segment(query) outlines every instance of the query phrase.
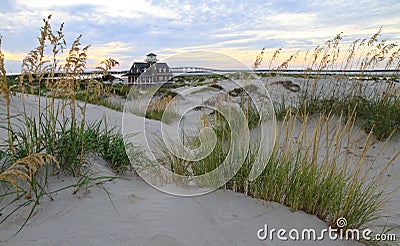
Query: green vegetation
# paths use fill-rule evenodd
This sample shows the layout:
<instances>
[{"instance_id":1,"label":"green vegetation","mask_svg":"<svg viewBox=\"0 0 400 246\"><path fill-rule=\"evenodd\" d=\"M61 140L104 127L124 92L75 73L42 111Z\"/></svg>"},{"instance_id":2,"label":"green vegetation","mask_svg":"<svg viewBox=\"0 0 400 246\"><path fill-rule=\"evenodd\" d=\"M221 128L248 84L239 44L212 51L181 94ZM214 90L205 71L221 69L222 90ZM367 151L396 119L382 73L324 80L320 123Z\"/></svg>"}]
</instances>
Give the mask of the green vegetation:
<instances>
[{"instance_id":1,"label":"green vegetation","mask_svg":"<svg viewBox=\"0 0 400 246\"><path fill-rule=\"evenodd\" d=\"M360 85L359 89L350 88L346 94L339 95L339 91L332 91L332 93L323 96L323 93L315 93L313 97L307 92L300 96L297 109L301 112L306 112L310 114L319 113L327 114L331 113L342 114L348 114L355 110L358 125L368 133L372 132L375 137L379 140L383 140L389 137L392 133L394 134L400 130L400 98L399 89L396 89L396 84L393 82L388 82L381 91L377 86L373 92L367 92L368 84Z\"/></svg>"},{"instance_id":2,"label":"green vegetation","mask_svg":"<svg viewBox=\"0 0 400 246\"><path fill-rule=\"evenodd\" d=\"M264 200L278 202L287 206L294 210L301 210L317 216L333 227L337 227L336 220L341 217L345 217L348 223L344 229L362 229L374 226L386 219L385 207L390 200L381 178L400 155L400 151L393 153L393 157L372 173L366 157L373 137L382 140L392 137L400 128L400 92L397 74L400 64L400 49L394 52L395 45L378 39L380 31L369 39L358 40L352 44L342 60L338 65L340 35L322 45L317 47L309 60L305 59L309 67L304 74L294 75L289 77L304 79L305 85L297 95L297 99L293 104L284 98L274 98L276 116L280 125L272 156L260 159L268 161L266 167L260 176L252 182L248 179L251 168L256 165L257 147L252 147L245 157L246 161L234 177L226 184L227 188ZM214 120L207 116L202 118L202 125L212 127L217 136L217 143L211 154L202 160L190 162L171 156L165 146L161 145L159 160L174 173L188 176L205 174L219 166L227 156L232 139L229 128L220 115L214 112ZM338 66L343 69L352 69L359 65L360 75L354 81L347 75L327 75L319 72L328 69L333 69ZM383 78L367 75L364 71L376 68L378 64L393 69L393 73ZM275 69L276 72L262 75L268 84L270 77L282 76L290 63L296 58L295 54ZM259 124L259 117L245 113L250 129L256 129ZM368 135L364 142L360 142L355 134L357 126L365 130ZM187 137L184 144L195 149L199 144L198 137ZM245 96L242 90L237 89L229 92L231 96L241 97ZM256 58L255 69L260 66L263 52ZM269 63L276 59L276 53ZM394 229L386 227L382 230ZM257 138L251 141L257 143Z\"/></svg>"},{"instance_id":3,"label":"green vegetation","mask_svg":"<svg viewBox=\"0 0 400 246\"><path fill-rule=\"evenodd\" d=\"M282 120L278 136L282 136L276 143L271 157L264 156L261 160L268 160L266 168L258 178L250 183L248 179L251 168L256 164L256 155L266 155L266 153L256 153L257 146L251 148L242 167L230 181L226 184L226 188L265 200L278 202L287 206L294 210L301 210L314 215L336 228L336 220L341 217L347 218L348 223L346 229L360 229L373 225L375 221L383 217L384 205L388 202L379 174L371 179L368 173L363 154L357 157L354 153L362 146L364 154L368 149L371 134L364 143L355 144L354 137L347 136L354 130L354 119L353 115L338 118L333 116L326 117L321 114L310 133L307 127L312 121L305 116L295 116L289 111ZM218 118L219 123L212 125L217 137L217 143L212 153L202 160L196 161L187 161L171 156L165 146L160 146L161 153L158 159L174 173L188 176L205 174L217 168L224 160L230 150L231 136L228 126ZM188 139L186 145L193 147L198 147L198 139L194 137ZM299 133L297 133L298 139L294 140L294 131L299 124L302 126ZM382 174L393 161L397 155L382 168ZM348 146L349 150L343 157L342 146Z\"/></svg>"},{"instance_id":4,"label":"green vegetation","mask_svg":"<svg viewBox=\"0 0 400 246\"><path fill-rule=\"evenodd\" d=\"M94 177L88 167L88 154L99 155L109 162L111 168L119 173L126 171L130 166L121 134L112 129L108 129L105 120L91 123L86 122L87 103L97 101L102 94L107 93L102 83L92 77L88 79L81 79L86 65L88 46L82 46L80 42L81 36L76 39L67 53L65 62L60 65L58 55L65 51L66 44L63 32L63 24L55 33L52 29L49 16L44 22L40 32L38 47L32 50L23 61L22 72L18 78L7 78L4 66L4 56L0 49L0 91L6 106L4 112L8 122L0 127L8 133L7 143L1 143L0 157L0 200L8 201L0 210L3 215L0 220L1 224L21 208L30 206L30 212L20 230L34 213L43 196L53 200L52 194L60 190L49 192L47 186L49 177L60 172L76 177L76 183L60 189L75 188L74 193L81 187L100 183L116 177L108 176ZM11 112L11 95L17 92L21 93L22 112L14 117ZM40 96L35 107L36 112L27 112L25 99L29 92ZM119 63L112 59L107 59L99 64L95 72L106 75L108 70ZM113 92L122 94L126 93L126 88L118 86L111 88Z\"/></svg>"},{"instance_id":5,"label":"green vegetation","mask_svg":"<svg viewBox=\"0 0 400 246\"><path fill-rule=\"evenodd\" d=\"M245 164L235 177L228 184L229 188L243 192L255 197L284 204L295 210L302 210L310 214L316 215L334 228L336 221L340 216L346 218L348 222L347 228L363 228L372 223L382 215L383 205L387 201L384 195L384 189L379 180L379 174L370 180L361 170L366 170L363 154L355 160L355 166L349 161L355 156L349 151L344 157L340 151L342 146L349 144L351 140L345 136L353 131L353 119L351 115L345 122L339 118L332 129L328 126L335 118L321 116L313 126L314 130L307 136L307 124L311 124L307 117L300 117L302 127L297 140L293 140L295 126L300 123L298 117L288 114L282 122L282 126L278 135L283 137L277 143L265 169L258 179L253 182L248 182L247 178L254 158L251 153L248 157L249 162ZM365 143L360 144L367 152L370 135ZM328 140L323 138L331 134L332 139ZM352 145L353 152L360 146ZM322 139L327 142L321 145ZM325 145L326 149L321 147Z\"/></svg>"},{"instance_id":6,"label":"green vegetation","mask_svg":"<svg viewBox=\"0 0 400 246\"><path fill-rule=\"evenodd\" d=\"M167 124L171 123L174 119L178 119L179 118L179 114L177 112L173 111L173 106L170 106L170 110L166 110L168 105L170 104L173 98L172 94L171 93L167 91L164 95L169 95L167 96L163 96L159 99L157 96L153 97L152 103L147 106L145 117L149 119L154 119L159 121L163 120L163 122Z\"/></svg>"},{"instance_id":7,"label":"green vegetation","mask_svg":"<svg viewBox=\"0 0 400 246\"><path fill-rule=\"evenodd\" d=\"M341 45L342 33L327 41L322 45L317 46L312 52L307 52L304 62L308 66L304 73L286 75L292 78L302 78L305 82L304 86L296 103L289 105L283 100L274 102L280 120L289 108L294 113L302 113L311 114L320 113L326 115L332 113L339 115L348 115L354 111L357 124L363 128L367 133L372 132L375 137L380 140L388 138L391 134L400 131L400 90L398 84L398 71L400 67L400 49L395 49L397 45L380 38L381 29L369 38L358 39L349 45L347 49ZM289 64L297 58L298 52L276 67L270 70L283 76ZM366 71L382 68L388 72L382 76L372 75ZM332 75L328 74L330 69L344 70L343 74ZM270 60L270 64L276 59L281 50L280 48ZM358 74L352 75L346 74L346 70L356 70ZM265 74L266 77L270 76L274 77L276 74L271 75ZM308 53L312 55L307 57Z\"/></svg>"}]
</instances>

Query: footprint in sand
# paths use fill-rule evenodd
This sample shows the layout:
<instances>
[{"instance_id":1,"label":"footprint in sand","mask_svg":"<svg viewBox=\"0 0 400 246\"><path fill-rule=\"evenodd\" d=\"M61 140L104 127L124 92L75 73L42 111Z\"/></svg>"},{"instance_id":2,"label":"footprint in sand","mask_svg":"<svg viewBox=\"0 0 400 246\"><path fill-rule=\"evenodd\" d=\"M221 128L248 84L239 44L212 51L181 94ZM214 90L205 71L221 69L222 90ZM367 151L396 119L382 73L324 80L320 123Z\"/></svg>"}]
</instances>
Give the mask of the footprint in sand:
<instances>
[{"instance_id":1,"label":"footprint in sand","mask_svg":"<svg viewBox=\"0 0 400 246\"><path fill-rule=\"evenodd\" d=\"M124 197L123 195L122 200L127 201L130 203L134 203L142 199L142 198L134 194L130 194L125 196Z\"/></svg>"},{"instance_id":2,"label":"footprint in sand","mask_svg":"<svg viewBox=\"0 0 400 246\"><path fill-rule=\"evenodd\" d=\"M156 235L147 240L145 245L148 246L183 246L186 245L182 243L177 240L173 237L168 235L163 234L160 234Z\"/></svg>"},{"instance_id":3,"label":"footprint in sand","mask_svg":"<svg viewBox=\"0 0 400 246\"><path fill-rule=\"evenodd\" d=\"M284 88L292 92L299 92L301 89L299 85L292 82L293 81L288 80L286 81L279 81L271 83L271 85L277 84L281 84Z\"/></svg>"}]
</instances>

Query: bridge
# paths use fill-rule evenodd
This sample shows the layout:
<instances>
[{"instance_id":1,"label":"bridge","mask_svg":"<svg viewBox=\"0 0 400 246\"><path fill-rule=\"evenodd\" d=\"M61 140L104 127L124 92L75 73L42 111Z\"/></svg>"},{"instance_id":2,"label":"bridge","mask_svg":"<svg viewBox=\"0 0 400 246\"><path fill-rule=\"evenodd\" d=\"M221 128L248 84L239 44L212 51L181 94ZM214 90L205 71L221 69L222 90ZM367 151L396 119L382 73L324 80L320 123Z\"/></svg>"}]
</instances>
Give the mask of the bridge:
<instances>
[{"instance_id":1,"label":"bridge","mask_svg":"<svg viewBox=\"0 0 400 246\"><path fill-rule=\"evenodd\" d=\"M201 75L207 74L211 74L220 73L221 71L221 70L210 68L200 67L196 67L186 66L184 67L172 67L170 68L172 73L179 76L180 75L186 75L190 74L197 75L203 74Z\"/></svg>"}]
</instances>

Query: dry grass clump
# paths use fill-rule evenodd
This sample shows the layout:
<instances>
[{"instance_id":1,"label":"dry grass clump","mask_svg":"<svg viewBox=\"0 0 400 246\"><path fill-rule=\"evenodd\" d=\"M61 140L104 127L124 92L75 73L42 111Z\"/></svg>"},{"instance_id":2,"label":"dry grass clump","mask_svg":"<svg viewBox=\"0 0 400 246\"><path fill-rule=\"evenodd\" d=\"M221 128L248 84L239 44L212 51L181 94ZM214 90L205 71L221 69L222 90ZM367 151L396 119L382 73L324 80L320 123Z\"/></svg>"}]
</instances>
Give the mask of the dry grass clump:
<instances>
[{"instance_id":1,"label":"dry grass clump","mask_svg":"<svg viewBox=\"0 0 400 246\"><path fill-rule=\"evenodd\" d=\"M362 229L377 225L383 218L388 199L381 178L387 169L400 154L400 150L376 175L370 174L370 164L365 160L372 134L368 135L363 142L359 141L356 132L354 115L338 117L332 115L312 117L288 113L281 122L281 126L278 132L278 139L273 149L272 155L257 159L257 155L267 155L267 153L257 152L258 146L253 144L245 157L245 161L233 178L226 184L226 188L268 201L274 201L287 206L294 210L301 210L317 216L331 226L336 227L337 218L344 217L348 222L346 229ZM217 142L212 152L204 159L197 161L187 161L174 156L164 147L160 146L159 160L170 170L176 174L189 176L194 175L198 176L210 172L219 166L227 157L232 141L228 126L211 120L207 126L212 126L217 136ZM258 178L253 181L249 181L249 175L253 166L258 165L257 160L268 160L266 167ZM196 147L196 139L189 139L187 145ZM253 139L252 143L257 143L257 139Z\"/></svg>"},{"instance_id":2,"label":"dry grass clump","mask_svg":"<svg viewBox=\"0 0 400 246\"><path fill-rule=\"evenodd\" d=\"M233 178L226 184L227 188L269 201L279 202L295 210L301 210L317 216L335 228L338 217L346 218L348 223L345 229L362 229L377 226L386 218L385 213L389 199L381 178L400 155L400 150L384 165L378 168L378 173L371 173L370 167L376 163L369 163L366 158L372 138L384 139L391 137L400 126L400 110L399 89L396 85L400 61L399 50L394 50L396 45L385 40L379 40L380 31L368 39L354 42L345 54L339 53L343 50L341 47L342 33L314 49L309 57L304 58L307 65L304 73L296 76L307 80L306 87L302 88L296 105L284 105L278 110L281 127L271 157L257 158L257 146L253 146L245 156L245 162ZM166 148L161 147L160 161L173 172L182 175L201 175L217 168L226 157L230 149L231 134L226 124L221 124L221 119L207 120L217 135L217 143L212 153L202 160L190 162L173 156ZM384 81L379 79L374 84L378 89L371 88L369 71L383 65L387 69L393 69ZM266 167L260 176L255 181L249 181L249 174L257 159L268 160ZM295 53L272 70L270 76L281 75L300 54ZM346 71L334 76L325 75L326 71L338 69L354 69L359 68L359 78L352 81ZM357 137L356 126L360 126L368 133L362 141ZM261 66L265 49L256 58L254 65L255 72ZM283 49L277 49L269 63L270 68ZM322 79L328 80L337 87L319 86ZM186 144L196 146L198 140L189 138ZM259 123L258 119L252 129L257 129ZM252 143L258 143L255 138ZM250 117L246 114L248 122Z\"/></svg>"},{"instance_id":3,"label":"dry grass clump","mask_svg":"<svg viewBox=\"0 0 400 246\"><path fill-rule=\"evenodd\" d=\"M321 113L326 114L332 112L338 115L342 114L346 115L356 111L357 124L368 133L372 131L374 136L380 140L386 139L394 132L400 131L400 96L398 83L399 77L398 73L400 66L400 50L395 42L389 42L381 38L381 30L368 38L358 39L348 45L341 43L344 34L339 34L305 54L303 63L305 63L304 74L286 75L295 78L303 78L304 82L296 102L291 105L281 101L275 103L278 110L278 115L281 119L290 106L293 112ZM284 74L290 64L295 61L298 56L298 52L270 70L270 75ZM270 66L280 53L282 49L278 49L270 60ZM380 69L382 75L370 73L376 69Z\"/></svg>"},{"instance_id":4,"label":"dry grass clump","mask_svg":"<svg viewBox=\"0 0 400 246\"><path fill-rule=\"evenodd\" d=\"M235 188L244 191L253 196L270 201L275 201L288 206L295 210L302 210L308 213L316 215L334 227L338 218L343 217L349 222L347 228L358 229L374 225L375 222L384 217L384 211L387 200L382 182L381 176L400 153L396 154L385 166L380 167L381 172L373 176L369 171L370 164L366 165L365 158L371 138L371 134L366 137L365 142L360 142L355 132L353 116L348 116L347 120L341 117L326 116L322 115L310 119L306 116L293 116L288 114L282 122L278 140L273 153L263 173L258 180L247 185L243 175L239 175L237 180L233 180Z\"/></svg>"},{"instance_id":5,"label":"dry grass clump","mask_svg":"<svg viewBox=\"0 0 400 246\"><path fill-rule=\"evenodd\" d=\"M11 124L10 105L10 97L11 91L13 88L13 86L9 86L7 82L6 72L5 68L4 59L4 55L1 50L2 37L0 35L0 90L1 96L5 99L6 103L7 120L8 140L8 144L11 150L12 150L13 140L13 136L11 133Z\"/></svg>"},{"instance_id":6,"label":"dry grass clump","mask_svg":"<svg viewBox=\"0 0 400 246\"><path fill-rule=\"evenodd\" d=\"M173 96L172 95L168 95L160 98L155 97L153 98L151 103L147 106L145 117L151 119L159 120L163 120L163 122L168 124L173 121L172 120L177 118L179 117L178 113L173 110L174 106L172 105L168 106L172 101L173 100Z\"/></svg>"},{"instance_id":7,"label":"dry grass clump","mask_svg":"<svg viewBox=\"0 0 400 246\"><path fill-rule=\"evenodd\" d=\"M118 172L123 172L129 168L129 160L126 155L124 143L120 134L116 133L104 123L104 128L101 127L102 121L90 124L86 123L87 103L91 100L96 100L104 90L102 83L95 79L96 74L107 75L107 71L119 63L115 60L110 58L100 63L93 75L88 78L83 78L87 61L87 52L90 46L81 46L81 35L77 37L65 55L65 61L60 63L66 44L63 31L63 23L57 31L53 31L50 22L51 16L43 20L43 26L40 30L37 47L28 53L22 63L22 71L17 84L12 85L8 83L4 66L4 56L0 48L0 92L6 103L7 125L0 127L8 132L7 144L0 151L0 200L7 199L8 203L0 208L0 213L6 211L0 222L1 224L19 209L33 204L29 214L21 229L32 215L43 196L51 197L52 192L47 191L47 182L49 175L55 174L60 170L68 175L72 175L79 178L75 186L76 190L94 180L102 179L102 177L93 178L85 167L87 163L85 156L89 153L98 154L111 163L111 167ZM15 116L11 115L10 105L12 100L11 95L17 91L22 103L22 112ZM25 101L27 94L33 92L38 95L36 112L28 112ZM79 102L76 97L84 90L83 102ZM37 177L39 172L44 174L41 178ZM26 202L20 201L25 196ZM15 195L14 199L9 197Z\"/></svg>"},{"instance_id":8,"label":"dry grass clump","mask_svg":"<svg viewBox=\"0 0 400 246\"><path fill-rule=\"evenodd\" d=\"M51 163L55 166L59 166L58 162L55 157L52 156L45 153L36 153L25 157L16 161L4 171L0 173L0 179L9 183L14 186L17 191L21 180L23 182L27 181L30 183L31 189L34 184L34 177L39 168L43 166L47 163ZM27 194L27 197L31 196L31 194Z\"/></svg>"},{"instance_id":9,"label":"dry grass clump","mask_svg":"<svg viewBox=\"0 0 400 246\"><path fill-rule=\"evenodd\" d=\"M246 181L248 167L244 166L231 185L235 189L266 200L276 201L297 210L298 209L317 216L335 227L336 218L343 217L348 221L347 229L372 227L385 220L385 210L389 203L388 192L383 185L382 177L390 165L394 164L400 152L393 153L393 157L384 165L380 167L380 171L376 175L371 174L365 160L371 139L387 140L400 131L400 94L398 73L400 66L400 51L395 43L380 39L381 29L369 38L359 39L350 44L346 51L341 43L343 37L341 33L306 54L304 58L305 65L304 74L284 74L290 63L294 61L298 53L294 54L271 70L269 76L279 76L299 78L305 83L294 102L288 102L284 99L276 98L275 102L277 117L282 123L280 138L262 176L252 184ZM362 128L368 135L364 142L360 142L354 136L356 126ZM269 67L280 53L282 49L278 49L270 60ZM382 75L370 73L375 69L381 69ZM326 123L338 118L333 127ZM310 115L312 119L317 119L316 123L310 123ZM312 129L307 129L310 124L314 125Z\"/></svg>"}]
</instances>

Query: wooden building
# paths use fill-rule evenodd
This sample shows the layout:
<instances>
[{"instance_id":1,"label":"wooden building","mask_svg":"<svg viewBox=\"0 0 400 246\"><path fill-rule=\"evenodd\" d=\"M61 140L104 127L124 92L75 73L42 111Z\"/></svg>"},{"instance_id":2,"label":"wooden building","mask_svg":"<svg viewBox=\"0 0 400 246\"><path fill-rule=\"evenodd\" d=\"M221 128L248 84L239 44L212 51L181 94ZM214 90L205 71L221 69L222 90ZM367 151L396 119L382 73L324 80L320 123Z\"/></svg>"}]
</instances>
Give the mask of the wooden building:
<instances>
[{"instance_id":1,"label":"wooden building","mask_svg":"<svg viewBox=\"0 0 400 246\"><path fill-rule=\"evenodd\" d=\"M173 75L169 66L165 63L160 63L158 62L156 54L151 53L147 55L147 59L143 62L134 62L131 67L129 71L126 75L128 78L128 84L152 84L163 83L168 81L171 82Z\"/></svg>"}]
</instances>

